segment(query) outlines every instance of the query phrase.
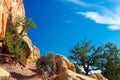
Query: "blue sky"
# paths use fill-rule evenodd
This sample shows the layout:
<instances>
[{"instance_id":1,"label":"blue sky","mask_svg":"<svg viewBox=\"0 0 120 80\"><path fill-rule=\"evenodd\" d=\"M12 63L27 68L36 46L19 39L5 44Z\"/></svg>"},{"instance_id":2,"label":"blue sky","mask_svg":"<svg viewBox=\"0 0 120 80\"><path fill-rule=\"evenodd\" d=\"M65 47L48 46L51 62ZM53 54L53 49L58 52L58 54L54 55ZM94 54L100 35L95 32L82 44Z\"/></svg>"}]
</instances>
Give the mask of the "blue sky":
<instances>
[{"instance_id":1,"label":"blue sky","mask_svg":"<svg viewBox=\"0 0 120 80\"><path fill-rule=\"evenodd\" d=\"M103 43L112 42L116 44L120 47L120 35L119 37L120 31L120 3L119 5L120 0L24 0L25 9L27 18L32 18L35 23L36 23L38 27L35 29L29 29L28 34L32 41L34 45L35 45L40 49L41 55L45 54L47 52L51 52L58 53L63 55L68 56L69 52L69 49L79 42L85 38L89 39L87 40L92 40L93 44L99 45L97 44Z\"/></svg>"}]
</instances>

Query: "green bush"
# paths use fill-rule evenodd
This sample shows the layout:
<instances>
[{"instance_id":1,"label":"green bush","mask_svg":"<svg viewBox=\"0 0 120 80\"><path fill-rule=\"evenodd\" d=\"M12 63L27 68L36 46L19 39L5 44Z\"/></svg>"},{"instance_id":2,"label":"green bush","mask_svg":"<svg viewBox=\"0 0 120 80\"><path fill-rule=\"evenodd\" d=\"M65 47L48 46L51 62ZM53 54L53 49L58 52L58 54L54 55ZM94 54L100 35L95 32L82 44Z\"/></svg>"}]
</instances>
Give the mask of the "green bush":
<instances>
[{"instance_id":1,"label":"green bush","mask_svg":"<svg viewBox=\"0 0 120 80\"><path fill-rule=\"evenodd\" d=\"M56 67L56 63L54 58L55 56L55 54L51 53L47 53L47 54L38 59L37 63L36 61L36 65L38 72L38 73L43 74L46 72L50 73L48 74L53 74L54 72L54 68Z\"/></svg>"},{"instance_id":2,"label":"green bush","mask_svg":"<svg viewBox=\"0 0 120 80\"><path fill-rule=\"evenodd\" d=\"M4 47L5 51L9 52L11 57L11 55L14 56L15 61L18 62L21 60L23 60L27 58L28 58L29 54L29 50L28 45L22 38L28 34L26 34L29 27L30 28L35 28L35 25L31 19L26 19L26 18L22 16L22 17L19 16L15 18L13 22L12 23L12 19L9 24L10 24L9 30L6 34L4 41ZM24 28L21 30L22 31L18 33L19 26L20 27ZM25 55L26 50L27 52ZM12 17L11 15L10 17Z\"/></svg>"}]
</instances>

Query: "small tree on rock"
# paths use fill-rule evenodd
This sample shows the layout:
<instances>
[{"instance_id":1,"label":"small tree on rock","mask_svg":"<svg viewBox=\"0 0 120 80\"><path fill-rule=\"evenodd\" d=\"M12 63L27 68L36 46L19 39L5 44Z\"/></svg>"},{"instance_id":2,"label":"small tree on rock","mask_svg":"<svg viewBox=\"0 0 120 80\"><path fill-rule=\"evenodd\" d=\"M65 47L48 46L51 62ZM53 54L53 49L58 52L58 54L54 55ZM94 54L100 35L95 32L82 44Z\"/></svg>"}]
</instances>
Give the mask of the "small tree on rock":
<instances>
[{"instance_id":1,"label":"small tree on rock","mask_svg":"<svg viewBox=\"0 0 120 80\"><path fill-rule=\"evenodd\" d=\"M88 74L91 70L95 70L99 69L101 65L100 66L102 57L101 53L102 55L103 52L103 46L102 45L98 47L94 46L96 45L91 45L91 41L87 41L85 40L87 39L83 40L82 39L81 44L77 44L73 47L75 48L70 49L71 54L68 56L68 58L74 61L75 61L75 62L78 66L82 66L84 70L86 73L87 76Z\"/></svg>"}]
</instances>

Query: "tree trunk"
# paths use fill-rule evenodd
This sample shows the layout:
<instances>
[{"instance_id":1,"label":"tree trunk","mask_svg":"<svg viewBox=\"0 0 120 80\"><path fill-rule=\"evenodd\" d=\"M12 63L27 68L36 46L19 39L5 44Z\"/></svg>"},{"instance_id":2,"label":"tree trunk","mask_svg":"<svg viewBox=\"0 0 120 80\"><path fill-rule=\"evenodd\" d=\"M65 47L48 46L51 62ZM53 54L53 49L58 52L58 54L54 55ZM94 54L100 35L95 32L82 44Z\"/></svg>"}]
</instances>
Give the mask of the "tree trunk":
<instances>
[{"instance_id":1,"label":"tree trunk","mask_svg":"<svg viewBox=\"0 0 120 80\"><path fill-rule=\"evenodd\" d=\"M89 71L90 70L86 68L85 71L86 72L85 75L88 75Z\"/></svg>"}]
</instances>

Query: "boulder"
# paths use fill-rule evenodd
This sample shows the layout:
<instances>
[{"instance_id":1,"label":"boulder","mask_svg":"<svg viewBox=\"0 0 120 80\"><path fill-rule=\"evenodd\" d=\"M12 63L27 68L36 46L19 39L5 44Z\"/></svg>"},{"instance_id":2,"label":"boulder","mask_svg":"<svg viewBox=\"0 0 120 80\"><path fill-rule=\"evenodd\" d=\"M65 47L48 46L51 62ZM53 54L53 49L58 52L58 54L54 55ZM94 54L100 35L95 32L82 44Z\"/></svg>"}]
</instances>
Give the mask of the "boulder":
<instances>
[{"instance_id":1,"label":"boulder","mask_svg":"<svg viewBox=\"0 0 120 80\"><path fill-rule=\"evenodd\" d=\"M9 80L10 78L10 73L5 70L1 68L0 69L0 80Z\"/></svg>"},{"instance_id":2,"label":"boulder","mask_svg":"<svg viewBox=\"0 0 120 80\"><path fill-rule=\"evenodd\" d=\"M61 55L56 55L55 58L55 60L57 64L57 73L59 74L65 72L65 71L70 70L74 72L76 72L76 70L75 66L71 63L69 62L67 58Z\"/></svg>"},{"instance_id":3,"label":"boulder","mask_svg":"<svg viewBox=\"0 0 120 80\"><path fill-rule=\"evenodd\" d=\"M69 62L67 58L61 55L56 54L55 56L56 66L56 76L55 77L51 77L51 79L49 80L97 80L93 78L91 78L89 77L81 74L77 74L76 71L76 70L75 66L71 63Z\"/></svg>"}]
</instances>

